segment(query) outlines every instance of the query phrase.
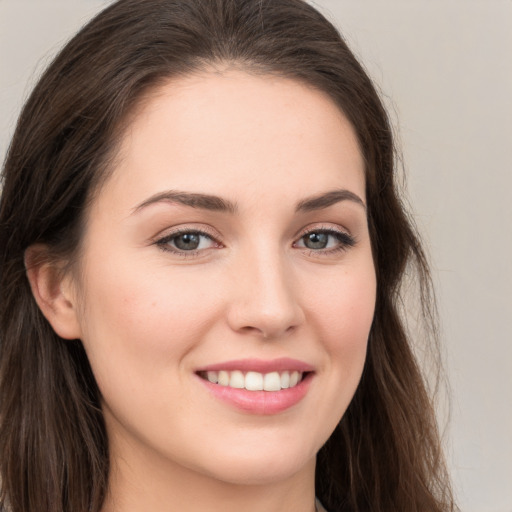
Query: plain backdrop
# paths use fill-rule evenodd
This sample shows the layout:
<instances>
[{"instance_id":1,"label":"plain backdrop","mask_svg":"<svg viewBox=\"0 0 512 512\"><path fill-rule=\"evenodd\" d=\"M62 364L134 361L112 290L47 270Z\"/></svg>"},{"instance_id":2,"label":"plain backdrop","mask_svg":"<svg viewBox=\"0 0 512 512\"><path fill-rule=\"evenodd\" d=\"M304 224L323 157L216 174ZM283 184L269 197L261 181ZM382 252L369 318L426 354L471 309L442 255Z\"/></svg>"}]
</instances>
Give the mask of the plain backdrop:
<instances>
[{"instance_id":1,"label":"plain backdrop","mask_svg":"<svg viewBox=\"0 0 512 512\"><path fill-rule=\"evenodd\" d=\"M408 180L409 196L415 212L415 218L429 246L438 293L443 330L442 338L451 385L452 411L447 436L448 459L463 512L512 512L512 131L512 0L318 0L314 2L339 28L380 87L401 140ZM19 110L39 74L59 47L89 18L109 2L102 0L0 0L0 157L3 161Z\"/></svg>"}]
</instances>

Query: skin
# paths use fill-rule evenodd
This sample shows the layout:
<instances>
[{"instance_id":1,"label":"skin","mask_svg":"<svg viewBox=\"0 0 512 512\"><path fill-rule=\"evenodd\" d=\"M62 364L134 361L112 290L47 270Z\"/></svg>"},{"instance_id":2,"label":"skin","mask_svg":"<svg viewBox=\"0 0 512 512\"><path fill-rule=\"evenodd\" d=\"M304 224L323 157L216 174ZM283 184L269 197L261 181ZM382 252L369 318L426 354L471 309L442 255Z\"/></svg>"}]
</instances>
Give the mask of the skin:
<instances>
[{"instance_id":1,"label":"skin","mask_svg":"<svg viewBox=\"0 0 512 512\"><path fill-rule=\"evenodd\" d=\"M103 512L179 511L313 511L315 456L347 409L361 376L374 309L376 284L366 215L364 165L353 129L335 104L325 94L292 80L227 70L221 73L205 72L171 81L147 97L125 132L115 170L90 206L78 271L61 279L48 267L28 272L37 300L57 332L64 337L82 339L101 392L112 460L110 488ZM198 367L246 357L268 360L291 356L315 367L307 395L295 406L277 414L263 415L240 410L211 396L196 373ZM213 211L165 200L144 203L169 190L218 196L236 206L237 211ZM361 199L340 199L329 206L297 212L297 204L335 190L346 190ZM175 229L206 231L198 251L176 253ZM327 248L306 248L304 232L342 232L344 239L329 233ZM352 245L344 243L347 234L355 241Z\"/></svg>"}]
</instances>

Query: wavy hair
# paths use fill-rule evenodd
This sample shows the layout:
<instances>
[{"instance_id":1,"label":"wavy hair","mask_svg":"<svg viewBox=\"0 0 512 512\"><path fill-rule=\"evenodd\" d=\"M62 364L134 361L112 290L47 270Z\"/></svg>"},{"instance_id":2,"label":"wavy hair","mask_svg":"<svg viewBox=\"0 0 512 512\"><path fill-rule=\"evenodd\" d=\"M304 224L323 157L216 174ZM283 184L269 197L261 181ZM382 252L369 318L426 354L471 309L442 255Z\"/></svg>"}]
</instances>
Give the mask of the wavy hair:
<instances>
[{"instance_id":1,"label":"wavy hair","mask_svg":"<svg viewBox=\"0 0 512 512\"><path fill-rule=\"evenodd\" d=\"M106 494L109 471L108 441L100 405L100 394L80 340L68 341L58 337L37 307L26 276L23 253L31 244L44 243L50 248L50 258L76 259L87 205L110 172L122 132L144 96L164 81L221 63L231 63L251 72L278 75L300 81L327 93L354 126L365 161L368 219L377 278L377 301L362 380L348 409L317 458L316 492L331 512L447 512L455 509L444 462L432 404L403 320L401 289L405 275L416 275L425 323L432 326L435 316L428 266L415 229L404 208L397 188L395 147L388 117L373 83L332 24L303 0L119 0L106 8L71 39L46 70L22 110L3 168L3 191L0 204L0 508L17 512L99 512ZM436 349L435 327L427 343Z\"/></svg>"}]
</instances>

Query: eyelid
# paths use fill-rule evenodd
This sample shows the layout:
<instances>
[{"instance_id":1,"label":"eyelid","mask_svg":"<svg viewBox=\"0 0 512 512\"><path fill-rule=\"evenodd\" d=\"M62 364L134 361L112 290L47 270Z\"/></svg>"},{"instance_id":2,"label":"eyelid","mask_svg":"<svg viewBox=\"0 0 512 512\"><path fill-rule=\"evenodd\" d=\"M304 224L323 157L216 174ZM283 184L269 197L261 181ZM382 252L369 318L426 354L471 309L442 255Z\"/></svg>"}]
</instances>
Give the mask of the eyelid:
<instances>
[{"instance_id":1,"label":"eyelid","mask_svg":"<svg viewBox=\"0 0 512 512\"><path fill-rule=\"evenodd\" d=\"M191 257L196 256L200 253L205 252L210 248L205 249L191 250L186 251L167 245L170 240L182 234L191 233L196 233L211 239L216 245L215 249L223 246L220 235L214 230L208 226L202 225L187 224L185 225L180 225L161 232L152 239L152 243L158 246L162 250L183 257Z\"/></svg>"},{"instance_id":2,"label":"eyelid","mask_svg":"<svg viewBox=\"0 0 512 512\"><path fill-rule=\"evenodd\" d=\"M347 230L335 225L330 224L328 225L323 224L317 225L309 226L300 231L293 245L299 249L306 250L311 255L320 257L325 256L342 251L345 251L357 244L357 239ZM310 233L326 233L332 236L339 236L338 240L339 244L335 247L323 249L310 249L306 247L296 246L297 243Z\"/></svg>"},{"instance_id":3,"label":"eyelid","mask_svg":"<svg viewBox=\"0 0 512 512\"><path fill-rule=\"evenodd\" d=\"M187 223L181 224L167 228L161 231L153 237L153 242L163 238L175 236L183 233L194 232L200 233L219 241L220 239L220 235L218 231L207 225L198 223L191 223Z\"/></svg>"},{"instance_id":4,"label":"eyelid","mask_svg":"<svg viewBox=\"0 0 512 512\"><path fill-rule=\"evenodd\" d=\"M319 224L311 224L299 230L295 236L295 239L298 240L310 233L315 232L324 232L337 233L341 235L345 235L351 238L355 238L354 237L349 230L336 224L324 223Z\"/></svg>"}]
</instances>

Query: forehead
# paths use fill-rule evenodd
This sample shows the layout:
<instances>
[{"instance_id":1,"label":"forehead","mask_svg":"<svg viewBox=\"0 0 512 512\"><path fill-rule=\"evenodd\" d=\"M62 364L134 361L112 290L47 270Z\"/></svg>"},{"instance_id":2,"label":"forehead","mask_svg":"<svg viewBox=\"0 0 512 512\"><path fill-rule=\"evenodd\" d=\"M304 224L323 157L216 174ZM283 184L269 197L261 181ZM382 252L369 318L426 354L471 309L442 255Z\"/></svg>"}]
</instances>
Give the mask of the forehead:
<instances>
[{"instance_id":1,"label":"forehead","mask_svg":"<svg viewBox=\"0 0 512 512\"><path fill-rule=\"evenodd\" d=\"M170 80L147 95L126 127L121 144L118 161L109 185L122 185L124 198L133 203L164 188L225 195L245 193L248 197L261 186L276 188L293 194L310 196L325 189L347 187L364 198L364 164L354 131L342 112L325 93L294 80L274 76L250 74L242 71L229 70L221 73L205 72Z\"/></svg>"}]
</instances>

